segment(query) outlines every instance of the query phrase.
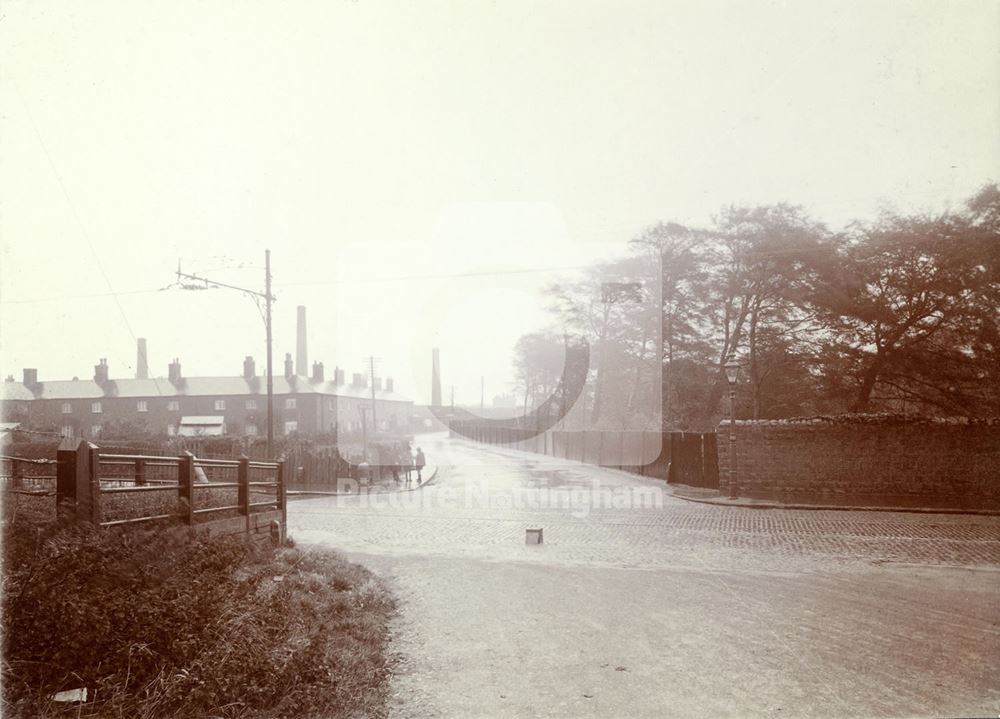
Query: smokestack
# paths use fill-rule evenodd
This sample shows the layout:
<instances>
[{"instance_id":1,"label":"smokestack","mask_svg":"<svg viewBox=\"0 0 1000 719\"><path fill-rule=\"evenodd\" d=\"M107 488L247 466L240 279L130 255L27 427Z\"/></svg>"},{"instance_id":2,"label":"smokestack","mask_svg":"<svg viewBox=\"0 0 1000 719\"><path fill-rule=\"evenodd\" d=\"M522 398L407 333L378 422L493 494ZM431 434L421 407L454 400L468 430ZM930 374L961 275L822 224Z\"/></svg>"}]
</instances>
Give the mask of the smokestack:
<instances>
[{"instance_id":1,"label":"smokestack","mask_svg":"<svg viewBox=\"0 0 1000 719\"><path fill-rule=\"evenodd\" d=\"M295 368L297 375L308 376L307 349L306 322L306 306L297 306L297 335L296 358Z\"/></svg>"},{"instance_id":2,"label":"smokestack","mask_svg":"<svg viewBox=\"0 0 1000 719\"><path fill-rule=\"evenodd\" d=\"M437 407L441 407L440 360L439 348L433 348L432 353L432 406Z\"/></svg>"},{"instance_id":3,"label":"smokestack","mask_svg":"<svg viewBox=\"0 0 1000 719\"><path fill-rule=\"evenodd\" d=\"M255 377L255 363L252 356L246 356L243 365L243 376L246 381L252 381Z\"/></svg>"},{"instance_id":4,"label":"smokestack","mask_svg":"<svg viewBox=\"0 0 1000 719\"><path fill-rule=\"evenodd\" d=\"M106 358L101 358L99 364L95 366L94 381L100 384L104 384L108 382L109 378L109 370Z\"/></svg>"},{"instance_id":5,"label":"smokestack","mask_svg":"<svg viewBox=\"0 0 1000 719\"><path fill-rule=\"evenodd\" d=\"M147 343L146 338L137 338L137 352L136 379L149 379L148 366Z\"/></svg>"},{"instance_id":6,"label":"smokestack","mask_svg":"<svg viewBox=\"0 0 1000 719\"><path fill-rule=\"evenodd\" d=\"M286 353L285 358L284 368L284 372L286 379L291 379L294 375L293 368L293 364L292 357L290 353Z\"/></svg>"}]
</instances>

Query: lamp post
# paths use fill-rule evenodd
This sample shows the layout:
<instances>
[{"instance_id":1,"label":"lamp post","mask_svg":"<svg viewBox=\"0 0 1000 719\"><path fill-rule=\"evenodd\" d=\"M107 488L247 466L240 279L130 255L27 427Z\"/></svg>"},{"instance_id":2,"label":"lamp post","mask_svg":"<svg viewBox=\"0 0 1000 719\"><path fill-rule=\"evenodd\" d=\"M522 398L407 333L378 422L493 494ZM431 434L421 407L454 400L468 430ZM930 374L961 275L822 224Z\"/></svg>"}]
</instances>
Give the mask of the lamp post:
<instances>
[{"instance_id":1,"label":"lamp post","mask_svg":"<svg viewBox=\"0 0 1000 719\"><path fill-rule=\"evenodd\" d=\"M736 361L735 354L730 353L724 366L725 373L729 386L729 499L736 499L738 495L737 485L736 456L735 413L735 400L736 386L739 376L740 364Z\"/></svg>"},{"instance_id":2,"label":"lamp post","mask_svg":"<svg viewBox=\"0 0 1000 719\"><path fill-rule=\"evenodd\" d=\"M206 289L210 287L219 287L236 290L245 293L257 302L262 298L265 302L265 310L262 314L265 323L267 360L266 367L267 413L267 440L266 451L268 460L273 458L273 385L272 360L272 332L271 309L272 304L276 299L271 291L270 251L268 248L265 252L265 293L254 290L219 282L195 275L181 272L180 263L178 265L177 276L181 289ZM203 285L180 284L181 279L187 279L205 284Z\"/></svg>"}]
</instances>

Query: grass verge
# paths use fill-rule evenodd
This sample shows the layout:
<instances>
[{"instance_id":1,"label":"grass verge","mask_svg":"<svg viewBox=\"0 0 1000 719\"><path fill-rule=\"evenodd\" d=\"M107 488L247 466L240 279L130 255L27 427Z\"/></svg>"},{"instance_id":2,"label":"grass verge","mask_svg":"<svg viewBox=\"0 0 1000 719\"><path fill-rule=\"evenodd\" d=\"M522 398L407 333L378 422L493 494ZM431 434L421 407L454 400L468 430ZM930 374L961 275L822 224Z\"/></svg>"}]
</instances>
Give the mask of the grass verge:
<instances>
[{"instance_id":1,"label":"grass verge","mask_svg":"<svg viewBox=\"0 0 1000 719\"><path fill-rule=\"evenodd\" d=\"M4 717L279 717L350 717L383 715L390 664L386 646L393 601L383 584L365 569L345 561L332 552L288 547L276 549L238 537L203 537L184 529L97 531L75 527L43 528L17 517L4 526L2 708ZM50 699L55 692L86 687L89 693L85 704L58 703Z\"/></svg>"}]
</instances>

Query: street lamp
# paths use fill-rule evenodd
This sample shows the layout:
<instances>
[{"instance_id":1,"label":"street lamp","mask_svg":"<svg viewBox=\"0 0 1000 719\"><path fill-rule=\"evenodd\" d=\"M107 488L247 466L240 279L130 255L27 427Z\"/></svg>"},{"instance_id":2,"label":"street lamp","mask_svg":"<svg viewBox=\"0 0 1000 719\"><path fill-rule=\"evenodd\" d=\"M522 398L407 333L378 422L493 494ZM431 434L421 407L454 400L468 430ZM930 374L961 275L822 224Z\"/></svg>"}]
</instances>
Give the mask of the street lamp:
<instances>
[{"instance_id":1,"label":"street lamp","mask_svg":"<svg viewBox=\"0 0 1000 719\"><path fill-rule=\"evenodd\" d=\"M265 325L267 362L266 367L267 415L267 440L266 451L268 460L273 458L273 433L274 429L273 414L272 330L272 304L276 299L271 291L270 250L265 249L265 292L258 291L210 280L206 278L181 272L179 262L177 273L178 283L182 279L188 279L205 284L201 285L180 284L181 289L206 289L210 287L219 287L236 290L245 293L257 302L262 298L265 302L265 311L262 313Z\"/></svg>"},{"instance_id":2,"label":"street lamp","mask_svg":"<svg viewBox=\"0 0 1000 719\"><path fill-rule=\"evenodd\" d=\"M729 385L729 465L729 499L736 499L738 494L737 489L736 458L735 411L735 401L736 385L739 377L740 365L734 354L730 353L724 366L725 375Z\"/></svg>"}]
</instances>

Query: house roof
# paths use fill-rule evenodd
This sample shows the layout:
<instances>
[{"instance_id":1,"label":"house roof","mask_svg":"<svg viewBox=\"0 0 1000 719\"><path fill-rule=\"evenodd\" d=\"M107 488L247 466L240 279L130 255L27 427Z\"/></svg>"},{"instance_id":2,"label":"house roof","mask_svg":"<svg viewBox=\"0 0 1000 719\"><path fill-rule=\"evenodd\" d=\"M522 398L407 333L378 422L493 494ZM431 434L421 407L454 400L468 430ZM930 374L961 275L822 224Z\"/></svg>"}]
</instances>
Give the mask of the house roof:
<instances>
[{"instance_id":1,"label":"house roof","mask_svg":"<svg viewBox=\"0 0 1000 719\"><path fill-rule=\"evenodd\" d=\"M0 383L0 399L7 401L30 400L35 398L29 389L23 384L19 382L5 382Z\"/></svg>"},{"instance_id":2,"label":"house roof","mask_svg":"<svg viewBox=\"0 0 1000 719\"><path fill-rule=\"evenodd\" d=\"M35 393L21 382L0 382L0 397L5 400L49 399L54 400L121 398L163 398L214 396L260 396L266 394L266 380L262 377L256 377L249 381L243 377L188 377L175 384L164 378L150 379L119 379L100 384L92 380L62 380L41 382L35 385ZM318 394L326 396L371 399L371 389L327 381L315 383L305 376L290 377L276 376L272 379L274 395ZM383 390L375 390L376 400L410 403L410 399L395 392Z\"/></svg>"}]
</instances>

